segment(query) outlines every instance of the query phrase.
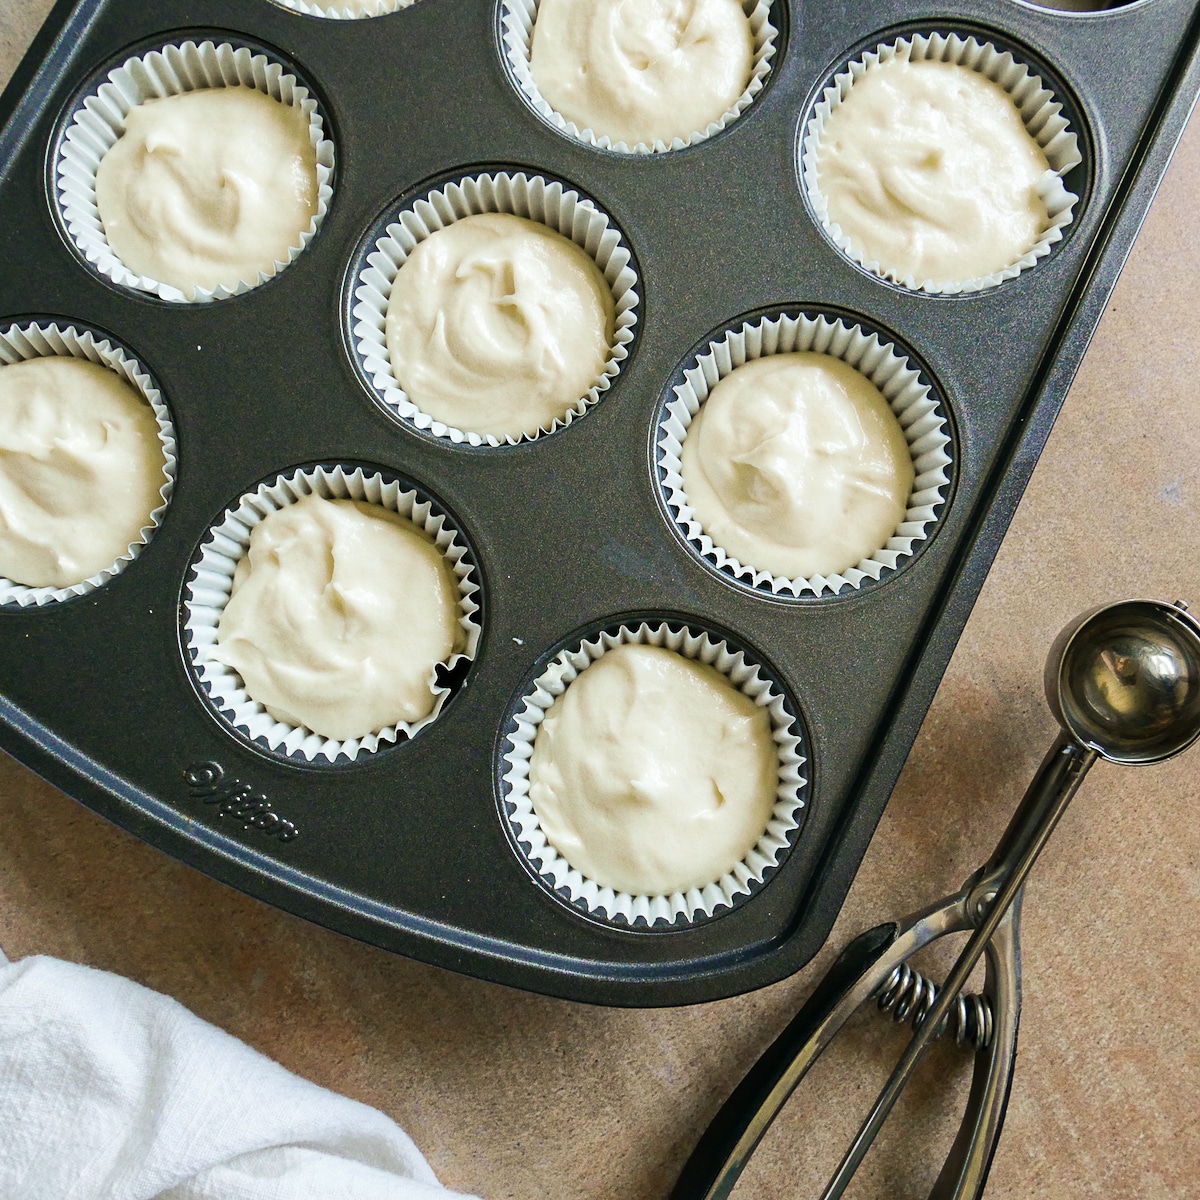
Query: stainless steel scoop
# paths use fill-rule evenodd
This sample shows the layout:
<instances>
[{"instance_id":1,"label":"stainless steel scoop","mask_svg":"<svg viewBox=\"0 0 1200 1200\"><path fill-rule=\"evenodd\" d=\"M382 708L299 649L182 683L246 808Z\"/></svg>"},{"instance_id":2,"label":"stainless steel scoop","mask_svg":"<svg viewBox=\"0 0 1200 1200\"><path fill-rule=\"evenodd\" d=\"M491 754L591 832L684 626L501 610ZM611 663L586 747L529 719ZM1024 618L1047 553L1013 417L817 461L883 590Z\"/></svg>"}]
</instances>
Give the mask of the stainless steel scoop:
<instances>
[{"instance_id":1,"label":"stainless steel scoop","mask_svg":"<svg viewBox=\"0 0 1200 1200\"><path fill-rule=\"evenodd\" d=\"M1065 628L1054 643L1044 672L1047 699L1062 728L988 862L954 894L904 920L870 929L849 944L795 1018L744 1078L701 1138L672 1192L672 1200L720 1200L728 1196L763 1134L809 1068L859 1006L871 998L916 1027L914 1036L820 1198L841 1197L929 1042L947 1031L976 1048L970 1097L959 1133L931 1193L931 1200L968 1200L981 1196L999 1137L1012 1080L1020 1007L1019 917L1025 878L1088 770L1098 758L1122 764L1157 763L1184 751L1200 737L1200 624L1182 603L1130 600L1090 610ZM912 955L942 936L967 931L972 935L943 986L938 988L906 965ZM983 994L964 998L962 988L981 955L987 958Z\"/></svg>"}]
</instances>

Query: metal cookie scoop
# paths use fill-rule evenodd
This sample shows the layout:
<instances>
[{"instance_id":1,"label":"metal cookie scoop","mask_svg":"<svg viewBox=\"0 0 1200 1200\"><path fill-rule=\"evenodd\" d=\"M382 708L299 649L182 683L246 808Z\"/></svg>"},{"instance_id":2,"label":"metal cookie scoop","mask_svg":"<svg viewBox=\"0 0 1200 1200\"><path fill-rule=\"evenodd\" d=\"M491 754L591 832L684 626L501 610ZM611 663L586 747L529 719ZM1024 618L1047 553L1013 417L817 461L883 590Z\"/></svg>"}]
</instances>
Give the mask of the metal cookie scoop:
<instances>
[{"instance_id":1,"label":"metal cookie scoop","mask_svg":"<svg viewBox=\"0 0 1200 1200\"><path fill-rule=\"evenodd\" d=\"M1020 1007L1019 919L1024 879L1096 758L1124 764L1157 763L1184 751L1200 737L1200 624L1182 603L1130 600L1092 610L1068 625L1054 642L1044 671L1047 699L1062 728L988 862L956 893L900 922L877 926L851 942L790 1024L744 1078L701 1138L672 1192L672 1200L719 1200L728 1197L758 1142L811 1065L861 1004L874 997L899 1020L911 1020L917 1031L820 1198L841 1197L929 1042L946 1031L975 1046L975 1067L964 1121L931 1193L931 1200L968 1200L981 1196L999 1137L1012 1080ZM911 956L941 936L974 931L942 988L938 988L906 965ZM986 957L986 983L980 996L962 997L962 988L981 955Z\"/></svg>"}]
</instances>

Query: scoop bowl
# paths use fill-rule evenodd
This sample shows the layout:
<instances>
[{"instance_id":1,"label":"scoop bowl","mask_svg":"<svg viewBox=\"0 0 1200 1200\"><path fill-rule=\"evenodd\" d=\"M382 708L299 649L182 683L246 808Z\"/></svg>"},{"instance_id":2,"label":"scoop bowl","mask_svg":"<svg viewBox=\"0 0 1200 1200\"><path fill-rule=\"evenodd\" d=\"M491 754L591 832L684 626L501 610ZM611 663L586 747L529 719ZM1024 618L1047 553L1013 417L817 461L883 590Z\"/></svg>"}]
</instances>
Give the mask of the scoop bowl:
<instances>
[{"instance_id":1,"label":"scoop bowl","mask_svg":"<svg viewBox=\"0 0 1200 1200\"><path fill-rule=\"evenodd\" d=\"M1128 600L1087 611L1064 629L1055 642L1046 661L1045 686L1047 700L1058 721L1073 738L1108 761L1136 765L1160 762L1181 752L1200 738L1200 624L1181 601L1174 604L1151 600Z\"/></svg>"}]
</instances>

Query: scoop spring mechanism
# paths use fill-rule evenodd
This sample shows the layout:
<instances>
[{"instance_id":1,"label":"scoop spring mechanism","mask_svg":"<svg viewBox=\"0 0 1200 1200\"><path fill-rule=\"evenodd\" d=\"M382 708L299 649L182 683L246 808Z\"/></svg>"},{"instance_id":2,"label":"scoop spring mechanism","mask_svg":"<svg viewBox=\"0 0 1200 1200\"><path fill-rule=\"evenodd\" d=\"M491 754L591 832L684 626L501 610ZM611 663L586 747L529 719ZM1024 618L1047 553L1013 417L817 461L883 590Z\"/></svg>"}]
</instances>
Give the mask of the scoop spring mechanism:
<instances>
[{"instance_id":1,"label":"scoop spring mechanism","mask_svg":"<svg viewBox=\"0 0 1200 1200\"><path fill-rule=\"evenodd\" d=\"M911 1023L914 1030L919 1029L933 1007L941 990L939 985L906 963L900 963L892 972L877 993L877 1006L880 1013L890 1014L897 1024ZM990 1000L982 992L958 996L941 1028L932 1035L936 1039L951 1035L958 1046L969 1044L976 1050L988 1047L993 1035L993 1016Z\"/></svg>"}]
</instances>

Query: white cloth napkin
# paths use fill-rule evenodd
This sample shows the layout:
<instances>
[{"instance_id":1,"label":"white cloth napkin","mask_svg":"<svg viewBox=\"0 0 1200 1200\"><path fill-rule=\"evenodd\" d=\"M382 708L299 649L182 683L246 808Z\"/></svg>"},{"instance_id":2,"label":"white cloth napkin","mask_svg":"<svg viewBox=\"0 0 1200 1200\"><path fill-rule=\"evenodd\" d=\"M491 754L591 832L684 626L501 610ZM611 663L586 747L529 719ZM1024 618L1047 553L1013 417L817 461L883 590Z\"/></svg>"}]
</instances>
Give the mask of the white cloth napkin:
<instances>
[{"instance_id":1,"label":"white cloth napkin","mask_svg":"<svg viewBox=\"0 0 1200 1200\"><path fill-rule=\"evenodd\" d=\"M5 1200L398 1200L447 1200L449 1196L409 1137L383 1113L311 1084L190 1013L177 1002L115 975L39 956L10 964L0 952L0 1196Z\"/></svg>"}]
</instances>

